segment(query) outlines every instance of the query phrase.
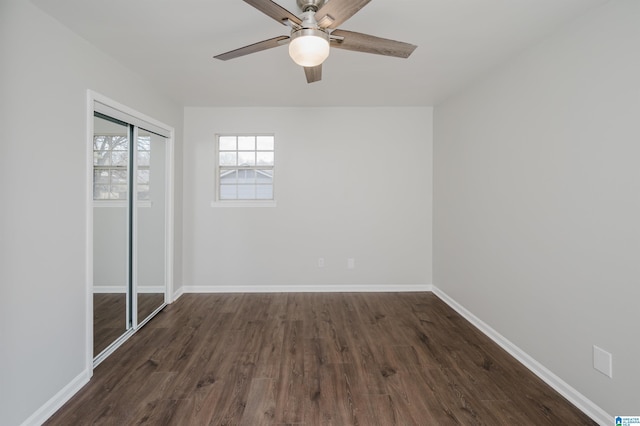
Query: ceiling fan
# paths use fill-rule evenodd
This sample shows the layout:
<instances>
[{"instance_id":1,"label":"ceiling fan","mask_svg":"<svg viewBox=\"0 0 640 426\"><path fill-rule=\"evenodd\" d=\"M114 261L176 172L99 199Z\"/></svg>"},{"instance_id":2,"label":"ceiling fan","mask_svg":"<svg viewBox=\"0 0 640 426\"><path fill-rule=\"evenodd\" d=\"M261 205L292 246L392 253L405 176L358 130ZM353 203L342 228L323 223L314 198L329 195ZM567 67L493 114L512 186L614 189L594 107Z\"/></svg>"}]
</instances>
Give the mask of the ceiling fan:
<instances>
[{"instance_id":1,"label":"ceiling fan","mask_svg":"<svg viewBox=\"0 0 640 426\"><path fill-rule=\"evenodd\" d=\"M213 57L222 60L228 60L287 44L289 44L289 54L296 63L304 68L307 82L312 83L322 79L322 64L329 54L330 47L403 58L408 58L417 46L411 44L336 28L365 6L370 0L296 0L303 14L298 17L271 0L244 0L244 1L282 24L291 27L291 34L262 41L221 54Z\"/></svg>"}]
</instances>

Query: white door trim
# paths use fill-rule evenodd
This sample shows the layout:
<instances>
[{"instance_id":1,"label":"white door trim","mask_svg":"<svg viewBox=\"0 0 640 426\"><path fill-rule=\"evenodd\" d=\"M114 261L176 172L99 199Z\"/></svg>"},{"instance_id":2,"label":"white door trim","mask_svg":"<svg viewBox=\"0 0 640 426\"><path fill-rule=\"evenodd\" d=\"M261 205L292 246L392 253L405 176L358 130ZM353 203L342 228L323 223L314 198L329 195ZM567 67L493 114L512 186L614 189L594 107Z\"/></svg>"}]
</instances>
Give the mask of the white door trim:
<instances>
[{"instance_id":1,"label":"white door trim","mask_svg":"<svg viewBox=\"0 0 640 426\"><path fill-rule=\"evenodd\" d=\"M165 303L171 303L173 299L173 275L174 241L174 154L175 132L174 128L127 106L122 104L92 90L87 90L86 127L86 235L86 271L85 275L86 287L86 301L85 324L86 343L85 366L91 377L94 366L93 345L93 266L93 157L94 115L96 102L114 110L119 111L136 119L138 123L130 123L136 125L141 122L149 123L164 131L169 135L167 139L166 164L166 179L165 246ZM124 341L118 341L118 345L114 346L111 352ZM127 333L124 337L128 338L132 333ZM102 354L101 360L109 354Z\"/></svg>"}]
</instances>

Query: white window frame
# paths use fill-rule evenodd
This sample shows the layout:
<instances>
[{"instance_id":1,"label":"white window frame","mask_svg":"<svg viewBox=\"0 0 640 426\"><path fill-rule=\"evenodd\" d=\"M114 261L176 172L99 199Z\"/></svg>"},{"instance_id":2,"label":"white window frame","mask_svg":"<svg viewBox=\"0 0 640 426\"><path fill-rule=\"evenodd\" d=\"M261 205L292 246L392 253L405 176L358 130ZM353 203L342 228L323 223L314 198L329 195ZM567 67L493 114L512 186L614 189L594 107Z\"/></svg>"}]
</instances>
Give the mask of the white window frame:
<instances>
[{"instance_id":1,"label":"white window frame","mask_svg":"<svg viewBox=\"0 0 640 426\"><path fill-rule=\"evenodd\" d=\"M215 136L215 197L211 204L212 207L274 207L278 204L276 202L275 175L275 153L276 149L275 144L275 134L271 133L217 133ZM220 199L220 171L228 168L220 165L220 137L226 136L241 137L252 137L269 136L274 138L274 164L271 166L258 165L250 166L238 166L228 167L239 170L263 170L268 167L272 172L272 187L273 199ZM255 152L260 152L256 146Z\"/></svg>"}]
</instances>

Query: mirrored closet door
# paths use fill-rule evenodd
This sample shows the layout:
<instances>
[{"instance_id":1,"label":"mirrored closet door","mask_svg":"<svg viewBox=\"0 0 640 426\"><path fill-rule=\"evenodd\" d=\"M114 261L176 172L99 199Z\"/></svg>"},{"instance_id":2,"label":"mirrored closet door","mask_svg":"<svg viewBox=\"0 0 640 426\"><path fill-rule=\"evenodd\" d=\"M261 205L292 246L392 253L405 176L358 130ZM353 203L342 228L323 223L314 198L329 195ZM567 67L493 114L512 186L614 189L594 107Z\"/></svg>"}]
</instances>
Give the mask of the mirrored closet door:
<instances>
[{"instance_id":1,"label":"mirrored closet door","mask_svg":"<svg viewBox=\"0 0 640 426\"><path fill-rule=\"evenodd\" d=\"M129 263L129 210L128 206L129 190L128 185L130 170L130 132L128 124L96 116L94 120L93 161L93 255L94 358L131 329L130 306Z\"/></svg>"},{"instance_id":2,"label":"mirrored closet door","mask_svg":"<svg viewBox=\"0 0 640 426\"><path fill-rule=\"evenodd\" d=\"M151 316L165 301L165 250L165 215L166 207L165 203L166 181L165 165L166 161L166 139L156 134L139 129L136 140L137 154L137 194L135 238L136 256L135 263L136 301L135 299L137 324L141 324Z\"/></svg>"},{"instance_id":3,"label":"mirrored closet door","mask_svg":"<svg viewBox=\"0 0 640 426\"><path fill-rule=\"evenodd\" d=\"M100 362L127 338L156 314L167 304L167 265L169 256L167 244L168 133L162 129L96 102L93 120L93 347L94 366Z\"/></svg>"}]
</instances>

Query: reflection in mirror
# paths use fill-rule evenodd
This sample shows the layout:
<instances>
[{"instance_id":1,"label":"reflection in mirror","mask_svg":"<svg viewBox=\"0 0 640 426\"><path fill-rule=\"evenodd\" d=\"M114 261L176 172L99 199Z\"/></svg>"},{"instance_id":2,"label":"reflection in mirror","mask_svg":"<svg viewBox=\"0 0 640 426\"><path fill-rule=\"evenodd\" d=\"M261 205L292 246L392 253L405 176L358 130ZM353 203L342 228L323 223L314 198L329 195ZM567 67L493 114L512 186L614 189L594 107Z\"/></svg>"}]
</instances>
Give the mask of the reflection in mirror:
<instances>
[{"instance_id":1,"label":"reflection in mirror","mask_svg":"<svg viewBox=\"0 0 640 426\"><path fill-rule=\"evenodd\" d=\"M137 253L136 283L137 297L137 319L138 325L146 320L150 315L164 304L166 283L165 276L165 221L166 205L165 201L166 183L166 153L167 143L164 137L139 129L136 146L137 170L137 217L136 221Z\"/></svg>"},{"instance_id":2,"label":"reflection in mirror","mask_svg":"<svg viewBox=\"0 0 640 426\"><path fill-rule=\"evenodd\" d=\"M93 159L93 257L94 357L99 354L127 331L132 326L127 314L128 286L128 208L127 204L129 159L129 126L94 116Z\"/></svg>"}]
</instances>

